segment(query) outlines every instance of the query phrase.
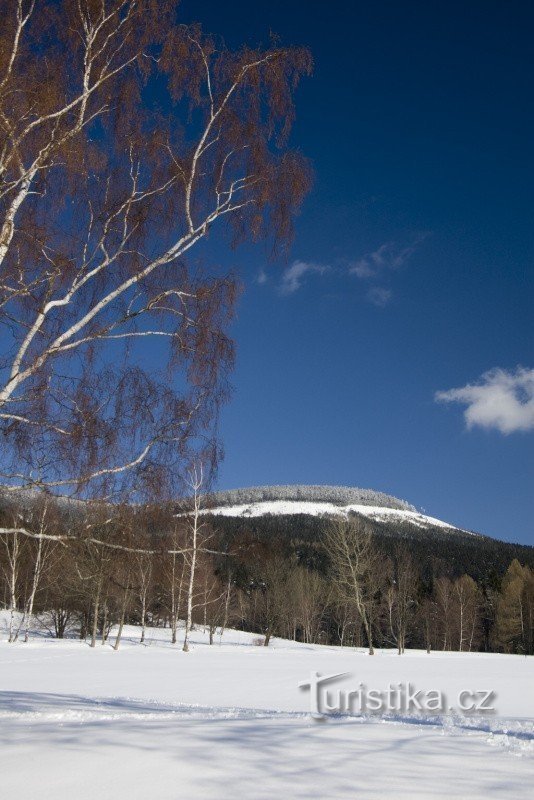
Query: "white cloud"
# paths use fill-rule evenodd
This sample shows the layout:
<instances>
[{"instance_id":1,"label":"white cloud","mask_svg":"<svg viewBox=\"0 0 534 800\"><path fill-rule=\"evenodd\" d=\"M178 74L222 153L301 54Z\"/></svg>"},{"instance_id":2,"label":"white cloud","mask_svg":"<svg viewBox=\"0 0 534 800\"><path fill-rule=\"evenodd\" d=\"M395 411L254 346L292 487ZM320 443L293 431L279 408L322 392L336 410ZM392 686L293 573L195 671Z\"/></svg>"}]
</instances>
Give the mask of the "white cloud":
<instances>
[{"instance_id":1,"label":"white cloud","mask_svg":"<svg viewBox=\"0 0 534 800\"><path fill-rule=\"evenodd\" d=\"M283 294L290 294L295 292L301 288L305 276L310 273L324 274L328 268L314 263L297 260L283 272L280 289Z\"/></svg>"},{"instance_id":2,"label":"white cloud","mask_svg":"<svg viewBox=\"0 0 534 800\"><path fill-rule=\"evenodd\" d=\"M464 417L468 428L478 426L489 429L496 429L505 434L520 431L534 430L534 369L517 368L514 372L496 368L484 373L476 384L469 384L460 388L437 392L434 398L440 402L457 402L465 405Z\"/></svg>"},{"instance_id":3,"label":"white cloud","mask_svg":"<svg viewBox=\"0 0 534 800\"><path fill-rule=\"evenodd\" d=\"M268 278L267 274L263 268L261 268L258 273L256 280L257 283L261 285L265 284L267 282Z\"/></svg>"},{"instance_id":4,"label":"white cloud","mask_svg":"<svg viewBox=\"0 0 534 800\"><path fill-rule=\"evenodd\" d=\"M392 290L384 287L373 286L368 290L367 295L367 299L373 304L379 307L385 307L390 301L392 297Z\"/></svg>"}]
</instances>

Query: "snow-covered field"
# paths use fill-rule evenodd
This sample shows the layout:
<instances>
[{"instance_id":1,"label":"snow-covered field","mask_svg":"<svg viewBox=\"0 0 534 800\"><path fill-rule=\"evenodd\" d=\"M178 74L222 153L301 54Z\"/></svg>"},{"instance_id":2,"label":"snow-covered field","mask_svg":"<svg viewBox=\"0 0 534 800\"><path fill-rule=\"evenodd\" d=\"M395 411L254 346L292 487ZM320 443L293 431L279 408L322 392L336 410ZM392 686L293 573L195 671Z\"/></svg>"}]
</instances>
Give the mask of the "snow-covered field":
<instances>
[{"instance_id":1,"label":"snow-covered field","mask_svg":"<svg viewBox=\"0 0 534 800\"><path fill-rule=\"evenodd\" d=\"M359 504L351 504L342 506L329 502L282 500L273 500L239 505L214 507L204 512L210 514L233 517L257 517L269 514L278 515L285 515L302 514L314 516L341 516L347 517L349 513L354 513L374 519L386 521L393 520L410 522L422 528L437 527L453 530L461 530L450 524L436 518L411 510Z\"/></svg>"},{"instance_id":2,"label":"snow-covered field","mask_svg":"<svg viewBox=\"0 0 534 800\"><path fill-rule=\"evenodd\" d=\"M210 647L202 630L194 631L192 651L186 654L169 643L169 630L153 629L142 646L137 628L127 628L119 651L99 644L95 650L76 640L59 641L35 634L29 643L8 644L0 619L0 797L12 800L111 798L115 800L214 798L270 799L275 798L530 798L534 779L534 659L517 656L409 652L400 658L393 651L379 651L373 658L358 650L297 644L276 639L269 648L254 646L255 635L228 631ZM349 686L362 683L379 690L393 682L409 682L419 690L440 689L452 704L462 689L494 689L497 716L462 717L455 714L422 719L412 714L340 716L321 723L310 718L308 692L297 688L314 671L325 674L346 672Z\"/></svg>"}]
</instances>

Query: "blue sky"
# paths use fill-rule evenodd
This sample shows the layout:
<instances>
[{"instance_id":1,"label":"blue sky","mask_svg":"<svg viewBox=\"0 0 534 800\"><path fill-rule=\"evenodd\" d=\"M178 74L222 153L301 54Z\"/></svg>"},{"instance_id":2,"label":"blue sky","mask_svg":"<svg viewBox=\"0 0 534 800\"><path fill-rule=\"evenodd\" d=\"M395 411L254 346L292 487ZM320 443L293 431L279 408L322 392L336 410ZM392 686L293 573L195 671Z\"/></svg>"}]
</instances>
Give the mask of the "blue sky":
<instances>
[{"instance_id":1,"label":"blue sky","mask_svg":"<svg viewBox=\"0 0 534 800\"><path fill-rule=\"evenodd\" d=\"M276 483L327 483L369 487L401 496L435 516L504 539L534 544L533 439L533 343L532 318L534 242L534 105L532 99L534 59L531 41L534 9L524 2L378 3L258 0L245 12L244 3L183 0L182 20L201 20L206 30L223 35L229 45L265 43L272 29L286 44L308 44L315 58L315 73L299 90L293 143L313 160L316 184L298 220L295 241L288 260L271 262L262 247L216 253L219 263L238 272L245 286L233 332L238 347L233 398L222 413L221 432L226 452L219 476L220 488ZM435 393L469 386L473 387L436 402Z\"/></svg>"}]
</instances>

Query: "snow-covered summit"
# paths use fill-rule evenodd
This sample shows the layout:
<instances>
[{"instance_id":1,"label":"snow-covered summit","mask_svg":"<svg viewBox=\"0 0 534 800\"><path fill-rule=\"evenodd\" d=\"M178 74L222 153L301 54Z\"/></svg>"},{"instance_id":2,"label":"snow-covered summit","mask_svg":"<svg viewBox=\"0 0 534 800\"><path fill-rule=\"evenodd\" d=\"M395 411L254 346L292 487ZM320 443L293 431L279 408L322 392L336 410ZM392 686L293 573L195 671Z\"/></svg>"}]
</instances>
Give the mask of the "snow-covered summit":
<instances>
[{"instance_id":1,"label":"snow-covered summit","mask_svg":"<svg viewBox=\"0 0 534 800\"><path fill-rule=\"evenodd\" d=\"M249 518L269 515L280 516L301 514L319 517L347 517L353 513L379 522L407 522L421 529L438 527L450 530L461 530L451 524L419 512L407 502L386 494L367 489L327 486L273 486L250 488L219 492L210 496L205 511L210 514L237 518Z\"/></svg>"},{"instance_id":2,"label":"snow-covered summit","mask_svg":"<svg viewBox=\"0 0 534 800\"><path fill-rule=\"evenodd\" d=\"M322 502L288 501L267 501L240 505L215 507L207 510L210 514L232 517L257 517L269 514L276 515L286 515L301 514L313 516L331 516L346 517L352 513L380 521L407 521L422 528L429 527L441 527L455 530L455 526L440 520L417 512L404 509L394 509L386 507L357 504L350 504L346 506L338 506L331 503Z\"/></svg>"},{"instance_id":3,"label":"snow-covered summit","mask_svg":"<svg viewBox=\"0 0 534 800\"><path fill-rule=\"evenodd\" d=\"M327 503L334 506L346 506L351 504L417 511L414 506L405 501L383 492L355 487L323 485L273 485L269 486L250 487L217 492L210 495L207 499L212 507L223 507L267 502L272 501L288 501L312 503Z\"/></svg>"}]
</instances>

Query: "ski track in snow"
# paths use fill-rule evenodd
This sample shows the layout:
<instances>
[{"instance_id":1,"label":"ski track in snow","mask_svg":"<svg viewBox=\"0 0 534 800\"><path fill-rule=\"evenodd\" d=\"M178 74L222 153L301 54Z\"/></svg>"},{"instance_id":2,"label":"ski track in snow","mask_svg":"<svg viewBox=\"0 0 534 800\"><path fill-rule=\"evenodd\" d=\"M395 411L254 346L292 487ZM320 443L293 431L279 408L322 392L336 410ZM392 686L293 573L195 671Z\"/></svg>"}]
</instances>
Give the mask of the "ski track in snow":
<instances>
[{"instance_id":1,"label":"ski track in snow","mask_svg":"<svg viewBox=\"0 0 534 800\"><path fill-rule=\"evenodd\" d=\"M93 698L81 696L77 698L69 698L69 709L60 711L36 710L30 705L23 710L0 709L0 723L7 720L34 724L51 722L88 724L115 721L137 721L196 720L214 721L303 720L313 721L309 713L233 707L203 707L199 705L172 705L145 698ZM534 730L532 722L509 719L486 720L480 717L458 717L437 715L432 717L401 715L357 714L353 715L333 714L326 716L324 721L329 724L382 724L423 727L439 730L445 735L483 735L488 744L500 747L515 755L534 755ZM50 702L58 701L58 697L51 695Z\"/></svg>"}]
</instances>

